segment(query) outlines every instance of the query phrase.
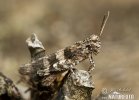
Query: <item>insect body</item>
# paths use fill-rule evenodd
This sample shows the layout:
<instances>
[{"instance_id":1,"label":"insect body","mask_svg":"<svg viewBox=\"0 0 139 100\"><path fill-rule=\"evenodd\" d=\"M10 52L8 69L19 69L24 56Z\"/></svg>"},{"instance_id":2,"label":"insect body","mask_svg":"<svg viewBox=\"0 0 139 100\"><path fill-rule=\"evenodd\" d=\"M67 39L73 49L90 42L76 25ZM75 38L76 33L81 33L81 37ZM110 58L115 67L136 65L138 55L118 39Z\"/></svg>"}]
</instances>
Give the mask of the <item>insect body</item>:
<instances>
[{"instance_id":1,"label":"insect body","mask_svg":"<svg viewBox=\"0 0 139 100\"><path fill-rule=\"evenodd\" d=\"M29 71L30 70L34 70L29 66L39 66L39 69L37 71L38 75L39 73L41 77L42 75L40 74L44 73L44 75L48 75L50 71L51 72L56 72L60 71L59 72L64 70L68 70L70 66L71 67L74 67L79 63L86 59L90 58L92 60L90 57L92 57L92 54L98 54L101 46L101 43L98 36L96 35L91 35L90 38L88 38L83 41L76 42L74 45L66 47L66 48L59 50L56 52L52 54L48 55L45 56L37 59L38 60L33 60L31 64L27 64L23 67L21 67L22 70L21 70L20 74L21 73L25 72L26 74L31 71ZM28 71L23 71L23 68L24 70L28 70ZM36 37L35 35L32 36Z\"/></svg>"},{"instance_id":2,"label":"insect body","mask_svg":"<svg viewBox=\"0 0 139 100\"><path fill-rule=\"evenodd\" d=\"M52 54L48 55L47 55L34 61L32 61L32 65L33 64L42 60L43 60L45 68L51 68L51 69L55 67L55 69L57 65L60 65L58 66L62 68L59 68L59 70L63 68L62 67L64 68L65 65L74 66L86 59L88 59L90 55L95 54L96 56L99 52L101 45L101 43L98 36L96 35L91 35L90 38L88 38L83 41L76 42L74 45L66 47L66 48L59 50L56 52ZM58 70L57 68L56 72Z\"/></svg>"}]
</instances>

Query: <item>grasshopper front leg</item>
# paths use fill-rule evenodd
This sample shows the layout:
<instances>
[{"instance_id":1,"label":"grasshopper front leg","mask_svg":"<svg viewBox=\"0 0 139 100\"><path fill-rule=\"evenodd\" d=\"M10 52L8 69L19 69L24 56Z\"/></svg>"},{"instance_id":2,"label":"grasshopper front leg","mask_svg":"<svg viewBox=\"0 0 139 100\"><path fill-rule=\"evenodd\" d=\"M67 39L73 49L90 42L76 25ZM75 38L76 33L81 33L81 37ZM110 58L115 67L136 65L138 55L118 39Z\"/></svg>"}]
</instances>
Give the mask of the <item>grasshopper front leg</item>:
<instances>
[{"instance_id":1,"label":"grasshopper front leg","mask_svg":"<svg viewBox=\"0 0 139 100\"><path fill-rule=\"evenodd\" d=\"M88 71L91 75L91 73L95 68L95 64L92 54L89 54L89 60L91 65L89 67Z\"/></svg>"}]
</instances>

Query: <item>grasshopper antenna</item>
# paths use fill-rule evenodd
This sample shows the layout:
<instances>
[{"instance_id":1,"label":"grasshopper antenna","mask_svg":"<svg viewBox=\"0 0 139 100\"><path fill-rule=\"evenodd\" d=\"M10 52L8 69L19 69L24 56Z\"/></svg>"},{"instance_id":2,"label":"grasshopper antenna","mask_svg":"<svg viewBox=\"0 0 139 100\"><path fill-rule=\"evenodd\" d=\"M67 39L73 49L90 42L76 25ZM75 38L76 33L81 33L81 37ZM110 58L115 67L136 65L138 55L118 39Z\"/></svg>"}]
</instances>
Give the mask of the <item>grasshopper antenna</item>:
<instances>
[{"instance_id":1,"label":"grasshopper antenna","mask_svg":"<svg viewBox=\"0 0 139 100\"><path fill-rule=\"evenodd\" d=\"M104 15L101 26L99 36L101 36L103 32L104 28L109 17L110 11L108 11L106 15Z\"/></svg>"}]
</instances>

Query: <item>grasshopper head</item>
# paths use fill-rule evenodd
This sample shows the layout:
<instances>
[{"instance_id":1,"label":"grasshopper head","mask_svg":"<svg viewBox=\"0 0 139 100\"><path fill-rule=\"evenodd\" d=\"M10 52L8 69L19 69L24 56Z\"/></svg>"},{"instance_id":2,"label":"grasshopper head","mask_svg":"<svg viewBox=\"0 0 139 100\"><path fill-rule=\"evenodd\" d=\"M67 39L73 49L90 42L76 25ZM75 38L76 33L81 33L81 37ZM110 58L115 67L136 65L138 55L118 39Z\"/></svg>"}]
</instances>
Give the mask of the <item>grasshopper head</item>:
<instances>
[{"instance_id":1,"label":"grasshopper head","mask_svg":"<svg viewBox=\"0 0 139 100\"><path fill-rule=\"evenodd\" d=\"M104 29L106 23L108 19L109 15L110 12L108 11L106 15L104 15L102 23L100 30L100 33L97 35L92 34L90 37L90 39L89 37L87 41L89 42L85 44L88 44L85 46L89 49L87 50L91 52L89 53L94 53L95 55L99 53L101 47L100 36L101 36Z\"/></svg>"},{"instance_id":2,"label":"grasshopper head","mask_svg":"<svg viewBox=\"0 0 139 100\"><path fill-rule=\"evenodd\" d=\"M90 53L94 53L96 56L99 52L101 47L101 44L99 36L92 34L94 35L89 36L91 37L87 39L86 42L86 47Z\"/></svg>"}]
</instances>

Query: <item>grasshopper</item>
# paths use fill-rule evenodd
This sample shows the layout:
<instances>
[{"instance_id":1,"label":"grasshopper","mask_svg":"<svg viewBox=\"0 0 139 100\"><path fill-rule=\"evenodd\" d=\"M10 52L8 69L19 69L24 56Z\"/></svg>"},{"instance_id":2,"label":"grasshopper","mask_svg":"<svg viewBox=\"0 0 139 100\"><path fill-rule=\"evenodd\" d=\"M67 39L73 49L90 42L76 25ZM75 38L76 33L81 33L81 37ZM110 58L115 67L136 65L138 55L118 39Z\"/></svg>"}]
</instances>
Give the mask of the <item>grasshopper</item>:
<instances>
[{"instance_id":1,"label":"grasshopper","mask_svg":"<svg viewBox=\"0 0 139 100\"><path fill-rule=\"evenodd\" d=\"M64 82L63 80L65 79L69 72L72 72L76 65L82 62L87 59L89 59L90 63L90 65L88 71L90 73L91 73L95 66L94 59L93 61L93 56L98 54L100 50L101 46L100 37L101 36L108 18L109 16L109 12L104 16L101 27L100 32L98 35L93 34L89 37L82 41L79 41L72 45L60 50L56 51L56 52L49 55L46 55L45 53L45 49L42 44L38 39L36 35L34 34L29 38L26 40L31 56L31 63L26 64L20 67L19 72L22 76L27 82L31 87L29 88L40 91L41 93L45 93L44 92L49 95L51 94L55 94L55 93L60 87L63 83Z\"/></svg>"}]
</instances>

